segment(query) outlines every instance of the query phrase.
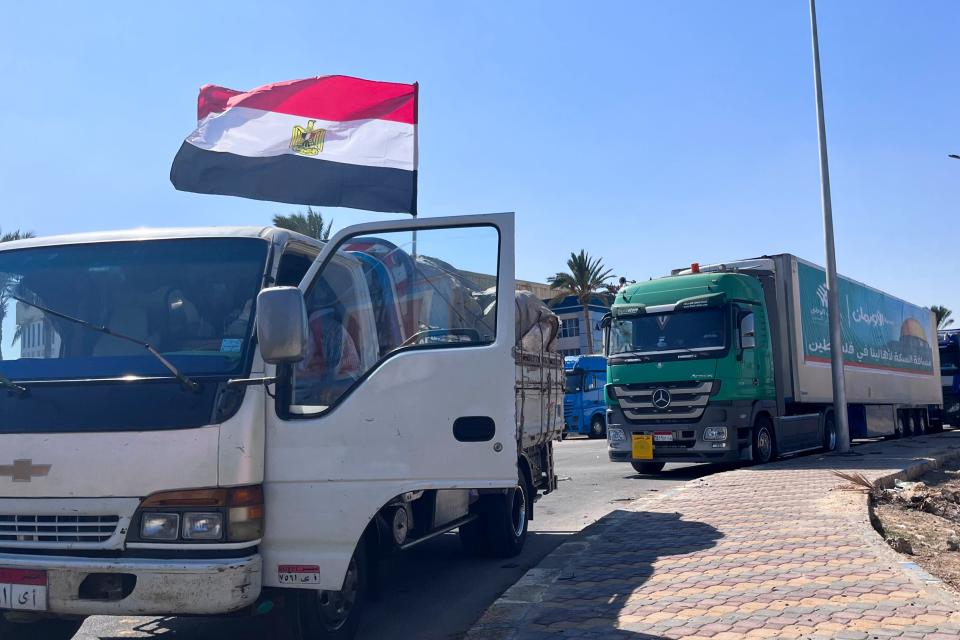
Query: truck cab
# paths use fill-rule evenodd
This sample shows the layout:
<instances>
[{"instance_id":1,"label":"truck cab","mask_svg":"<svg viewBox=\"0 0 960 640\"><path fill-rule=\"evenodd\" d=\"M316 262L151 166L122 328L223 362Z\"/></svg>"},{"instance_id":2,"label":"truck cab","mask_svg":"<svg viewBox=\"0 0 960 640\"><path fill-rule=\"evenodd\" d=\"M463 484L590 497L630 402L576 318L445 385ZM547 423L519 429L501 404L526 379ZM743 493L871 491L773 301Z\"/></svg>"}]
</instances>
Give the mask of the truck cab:
<instances>
[{"instance_id":1,"label":"truck cab","mask_svg":"<svg viewBox=\"0 0 960 640\"><path fill-rule=\"evenodd\" d=\"M587 435L591 438L603 438L606 434L606 406L604 389L606 384L606 359L599 355L581 355L564 357L565 380L564 415L566 435L575 434Z\"/></svg>"},{"instance_id":2,"label":"truck cab","mask_svg":"<svg viewBox=\"0 0 960 640\"><path fill-rule=\"evenodd\" d=\"M632 462L639 472L658 471L668 461L730 462L743 459L749 453L752 422L760 406L774 402L773 364L762 289L756 279L736 273L712 274L697 273L633 284L619 293L605 325L608 372L606 391L609 455L611 460ZM642 434L652 451L637 451L633 434ZM657 457L651 455L655 446Z\"/></svg>"},{"instance_id":3,"label":"truck cab","mask_svg":"<svg viewBox=\"0 0 960 640\"><path fill-rule=\"evenodd\" d=\"M471 554L509 556L521 551L537 494L556 488L551 447L561 430L562 361L551 349L556 322L539 332L538 351L524 349L514 298L512 213L365 224L345 229L326 243L278 228L151 229L30 239L0 245L0 315L3 359L0 363L0 637L69 638L87 615L202 615L274 613L293 623L293 635L306 638L349 638L359 622L364 598L376 584L378 558L455 529Z\"/></svg>"}]
</instances>

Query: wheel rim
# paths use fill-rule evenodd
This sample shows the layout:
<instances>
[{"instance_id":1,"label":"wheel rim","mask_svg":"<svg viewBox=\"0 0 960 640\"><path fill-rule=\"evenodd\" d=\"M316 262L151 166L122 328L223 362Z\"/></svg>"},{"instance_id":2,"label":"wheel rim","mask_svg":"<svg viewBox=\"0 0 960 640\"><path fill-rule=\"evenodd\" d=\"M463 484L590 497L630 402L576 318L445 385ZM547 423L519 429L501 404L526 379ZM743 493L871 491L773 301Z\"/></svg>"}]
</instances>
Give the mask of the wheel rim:
<instances>
[{"instance_id":1,"label":"wheel rim","mask_svg":"<svg viewBox=\"0 0 960 640\"><path fill-rule=\"evenodd\" d=\"M342 591L317 591L319 619L322 625L328 630L334 631L340 629L347 621L356 602L358 593L358 572L356 560L352 558L349 565Z\"/></svg>"},{"instance_id":2,"label":"wheel rim","mask_svg":"<svg viewBox=\"0 0 960 640\"><path fill-rule=\"evenodd\" d=\"M837 437L836 426L834 422L830 421L828 424L828 445L827 447L829 451L835 451L837 444Z\"/></svg>"},{"instance_id":3,"label":"wheel rim","mask_svg":"<svg viewBox=\"0 0 960 640\"><path fill-rule=\"evenodd\" d=\"M770 459L772 452L772 441L768 430L764 427L759 432L757 436L757 444L759 456L759 460L762 462L766 462Z\"/></svg>"},{"instance_id":4,"label":"wheel rim","mask_svg":"<svg viewBox=\"0 0 960 640\"><path fill-rule=\"evenodd\" d=\"M522 485L518 485L514 492L512 508L512 520L515 536L519 538L523 535L527 524L526 501L525 491Z\"/></svg>"},{"instance_id":5,"label":"wheel rim","mask_svg":"<svg viewBox=\"0 0 960 640\"><path fill-rule=\"evenodd\" d=\"M592 430L595 436L599 437L602 433L603 429L600 421L595 420L592 424Z\"/></svg>"},{"instance_id":6,"label":"wheel rim","mask_svg":"<svg viewBox=\"0 0 960 640\"><path fill-rule=\"evenodd\" d=\"M915 422L916 428L917 433L921 435L926 433L926 422L922 416L918 416Z\"/></svg>"}]
</instances>

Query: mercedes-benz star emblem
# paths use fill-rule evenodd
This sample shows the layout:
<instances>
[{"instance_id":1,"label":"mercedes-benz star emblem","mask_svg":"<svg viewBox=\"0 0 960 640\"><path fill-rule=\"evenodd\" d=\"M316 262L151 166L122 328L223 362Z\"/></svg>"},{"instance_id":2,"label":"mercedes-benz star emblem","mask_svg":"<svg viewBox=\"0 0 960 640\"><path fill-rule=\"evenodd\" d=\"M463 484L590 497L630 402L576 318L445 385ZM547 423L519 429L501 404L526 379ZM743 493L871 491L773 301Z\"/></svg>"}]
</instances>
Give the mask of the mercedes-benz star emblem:
<instances>
[{"instance_id":1,"label":"mercedes-benz star emblem","mask_svg":"<svg viewBox=\"0 0 960 640\"><path fill-rule=\"evenodd\" d=\"M671 396L668 390L664 388L658 388L653 392L652 399L652 404L659 409L665 409L671 404Z\"/></svg>"}]
</instances>

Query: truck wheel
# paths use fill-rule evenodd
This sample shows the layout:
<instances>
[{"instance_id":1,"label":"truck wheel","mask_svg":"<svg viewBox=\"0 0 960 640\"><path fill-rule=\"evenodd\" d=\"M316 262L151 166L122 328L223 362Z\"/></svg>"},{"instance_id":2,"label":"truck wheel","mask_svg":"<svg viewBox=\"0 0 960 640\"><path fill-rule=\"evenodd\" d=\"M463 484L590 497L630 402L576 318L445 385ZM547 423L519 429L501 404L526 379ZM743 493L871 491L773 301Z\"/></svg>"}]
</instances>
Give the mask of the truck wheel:
<instances>
[{"instance_id":1,"label":"truck wheel","mask_svg":"<svg viewBox=\"0 0 960 640\"><path fill-rule=\"evenodd\" d=\"M642 474L655 474L659 472L664 468L665 464L664 462L642 462L634 461L630 464L636 472Z\"/></svg>"},{"instance_id":2,"label":"truck wheel","mask_svg":"<svg viewBox=\"0 0 960 640\"><path fill-rule=\"evenodd\" d=\"M606 426L604 418L600 415L596 415L592 418L589 435L589 438L594 439L604 438L606 435Z\"/></svg>"},{"instance_id":3,"label":"truck wheel","mask_svg":"<svg viewBox=\"0 0 960 640\"><path fill-rule=\"evenodd\" d=\"M495 557L506 558L516 556L521 552L527 536L529 519L528 515L530 502L532 497L527 479L522 477L517 487L502 494L491 494L482 497L487 501L485 513L487 539L490 553Z\"/></svg>"},{"instance_id":4,"label":"truck wheel","mask_svg":"<svg viewBox=\"0 0 960 640\"><path fill-rule=\"evenodd\" d=\"M7 621L2 612L0 612L0 640L68 640L73 638L83 623L84 619L68 619L42 618L32 622L26 622L20 623Z\"/></svg>"},{"instance_id":5,"label":"truck wheel","mask_svg":"<svg viewBox=\"0 0 960 640\"><path fill-rule=\"evenodd\" d=\"M764 464L770 462L776 458L776 452L775 437L772 423L768 417L764 416L760 416L757 420L753 431L752 444L752 460L754 464Z\"/></svg>"},{"instance_id":6,"label":"truck wheel","mask_svg":"<svg viewBox=\"0 0 960 640\"><path fill-rule=\"evenodd\" d=\"M904 417L904 413L901 409L896 412L895 430L892 438L897 439L908 436L908 428Z\"/></svg>"},{"instance_id":7,"label":"truck wheel","mask_svg":"<svg viewBox=\"0 0 960 640\"><path fill-rule=\"evenodd\" d=\"M913 435L917 436L922 435L926 435L927 431L927 421L925 412L922 410L915 410L912 417L913 431Z\"/></svg>"},{"instance_id":8,"label":"truck wheel","mask_svg":"<svg viewBox=\"0 0 960 640\"><path fill-rule=\"evenodd\" d=\"M826 452L832 452L836 450L838 439L836 424L834 413L831 411L826 414L824 424L824 436L823 447Z\"/></svg>"},{"instance_id":9,"label":"truck wheel","mask_svg":"<svg viewBox=\"0 0 960 640\"><path fill-rule=\"evenodd\" d=\"M349 640L354 637L361 618L363 606L366 599L368 587L367 562L365 544L361 540L349 564L342 589L338 591L321 591L299 590L296 609L299 625L299 637L303 640Z\"/></svg>"}]
</instances>

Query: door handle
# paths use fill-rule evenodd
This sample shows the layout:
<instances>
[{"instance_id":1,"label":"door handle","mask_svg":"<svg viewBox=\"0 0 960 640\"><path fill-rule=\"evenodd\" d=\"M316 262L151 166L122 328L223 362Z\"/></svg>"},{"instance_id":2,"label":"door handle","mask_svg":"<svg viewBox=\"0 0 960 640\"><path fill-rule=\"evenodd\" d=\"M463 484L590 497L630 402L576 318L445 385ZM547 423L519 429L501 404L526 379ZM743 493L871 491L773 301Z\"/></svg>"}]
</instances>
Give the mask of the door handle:
<instances>
[{"instance_id":1,"label":"door handle","mask_svg":"<svg viewBox=\"0 0 960 640\"><path fill-rule=\"evenodd\" d=\"M456 440L463 442L484 442L492 440L495 435L496 429L495 423L493 419L487 416L466 416L455 419L453 426L453 434Z\"/></svg>"}]
</instances>

